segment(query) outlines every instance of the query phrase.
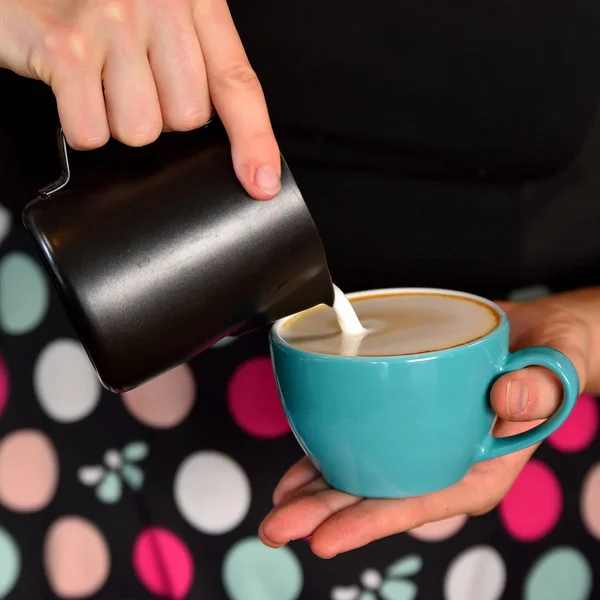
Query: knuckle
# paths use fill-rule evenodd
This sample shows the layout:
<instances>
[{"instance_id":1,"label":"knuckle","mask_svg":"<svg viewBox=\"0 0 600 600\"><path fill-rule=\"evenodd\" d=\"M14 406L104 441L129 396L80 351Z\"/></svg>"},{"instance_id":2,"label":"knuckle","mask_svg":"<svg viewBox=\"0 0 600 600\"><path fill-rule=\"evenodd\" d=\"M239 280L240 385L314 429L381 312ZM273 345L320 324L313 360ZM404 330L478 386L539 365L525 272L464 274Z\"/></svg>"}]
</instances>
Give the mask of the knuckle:
<instances>
[{"instance_id":1,"label":"knuckle","mask_svg":"<svg viewBox=\"0 0 600 600\"><path fill-rule=\"evenodd\" d=\"M118 23L124 23L129 13L128 4L122 0L112 0L108 2L101 8L103 17L109 22Z\"/></svg>"},{"instance_id":2,"label":"knuckle","mask_svg":"<svg viewBox=\"0 0 600 600\"><path fill-rule=\"evenodd\" d=\"M256 147L273 149L272 150L277 153L278 151L278 145L273 131L267 122L262 130L254 129L250 131L250 137Z\"/></svg>"},{"instance_id":3,"label":"knuckle","mask_svg":"<svg viewBox=\"0 0 600 600\"><path fill-rule=\"evenodd\" d=\"M226 66L221 72L217 79L223 86L233 90L246 90L259 88L260 84L257 75L248 62L238 62Z\"/></svg>"},{"instance_id":4,"label":"knuckle","mask_svg":"<svg viewBox=\"0 0 600 600\"><path fill-rule=\"evenodd\" d=\"M29 57L29 68L38 78L50 85L60 84L68 78L82 76L88 77L100 76L101 68L97 45L94 37L81 28L62 25L50 28L34 42Z\"/></svg>"},{"instance_id":5,"label":"knuckle","mask_svg":"<svg viewBox=\"0 0 600 600\"><path fill-rule=\"evenodd\" d=\"M527 386L530 396L527 409L530 414L538 418L545 418L549 416L555 408L555 403L559 401L558 379L552 372L546 369L541 369L537 373L538 376L532 381L533 385Z\"/></svg>"},{"instance_id":6,"label":"knuckle","mask_svg":"<svg viewBox=\"0 0 600 600\"><path fill-rule=\"evenodd\" d=\"M112 128L111 131L113 137L124 144L134 147L145 146L155 141L159 136L162 130L162 123L159 121L146 123L130 129L122 128Z\"/></svg>"},{"instance_id":7,"label":"knuckle","mask_svg":"<svg viewBox=\"0 0 600 600\"><path fill-rule=\"evenodd\" d=\"M543 336L542 345L548 345L561 351L573 361L579 373L580 377L584 377L587 370L592 338L590 330L586 322L577 315L561 307L552 306L552 312L547 320L543 322Z\"/></svg>"},{"instance_id":8,"label":"knuckle","mask_svg":"<svg viewBox=\"0 0 600 600\"><path fill-rule=\"evenodd\" d=\"M67 141L71 147L77 150L93 150L102 147L108 140L108 134L94 132L76 131L67 135Z\"/></svg>"},{"instance_id":9,"label":"knuckle","mask_svg":"<svg viewBox=\"0 0 600 600\"><path fill-rule=\"evenodd\" d=\"M198 104L190 108L177 110L173 114L168 116L165 120L165 124L171 129L175 131L187 131L195 129L205 124L210 120L212 113L211 109Z\"/></svg>"},{"instance_id":10,"label":"knuckle","mask_svg":"<svg viewBox=\"0 0 600 600\"><path fill-rule=\"evenodd\" d=\"M546 336L559 339L562 338L569 338L579 335L586 330L586 323L577 315L560 305L548 300L544 302L540 301L539 306L546 309L545 317L542 322Z\"/></svg>"},{"instance_id":11,"label":"knuckle","mask_svg":"<svg viewBox=\"0 0 600 600\"><path fill-rule=\"evenodd\" d=\"M562 338L569 338L577 335L582 324L575 316L570 313L562 311L555 314L552 319L548 323L547 327L548 329L548 333L551 337Z\"/></svg>"},{"instance_id":12,"label":"knuckle","mask_svg":"<svg viewBox=\"0 0 600 600\"><path fill-rule=\"evenodd\" d=\"M342 515L334 515L332 524L336 532L336 537L339 537L343 539L352 540L352 542L358 542L360 538L360 529L354 521Z\"/></svg>"},{"instance_id":13,"label":"knuckle","mask_svg":"<svg viewBox=\"0 0 600 600\"><path fill-rule=\"evenodd\" d=\"M91 43L90 36L82 30L73 26L54 26L43 37L40 53L48 57L52 63L59 65L72 66L78 65L84 61L88 57Z\"/></svg>"}]
</instances>

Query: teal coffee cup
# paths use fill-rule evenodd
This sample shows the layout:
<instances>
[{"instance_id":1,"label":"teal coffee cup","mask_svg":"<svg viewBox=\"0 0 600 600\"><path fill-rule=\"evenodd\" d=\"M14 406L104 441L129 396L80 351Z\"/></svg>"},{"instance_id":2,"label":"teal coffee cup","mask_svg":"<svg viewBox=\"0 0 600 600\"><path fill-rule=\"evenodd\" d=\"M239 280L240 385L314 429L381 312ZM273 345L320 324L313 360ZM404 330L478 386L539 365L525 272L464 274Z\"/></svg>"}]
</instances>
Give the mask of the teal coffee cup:
<instances>
[{"instance_id":1,"label":"teal coffee cup","mask_svg":"<svg viewBox=\"0 0 600 600\"><path fill-rule=\"evenodd\" d=\"M439 294L473 300L490 308L497 316L497 325L484 336L464 344L441 350L398 356L343 356L319 353L295 347L283 339L282 330L295 315L276 322L271 331L270 344L276 382L284 410L293 432L304 451L333 488L362 497L397 498L424 494L445 488L461 480L474 464L530 447L548 437L566 420L574 406L579 392L579 377L570 360L559 351L546 347L529 347L513 353L509 352L509 320L503 310L491 301L465 293L444 290L404 288L364 292L348 295L349 299L381 295L412 294ZM489 399L492 383L503 374L533 365L548 368L557 375L564 388L564 400L552 417L528 431L510 437L496 438L492 434L495 417Z\"/></svg>"}]
</instances>

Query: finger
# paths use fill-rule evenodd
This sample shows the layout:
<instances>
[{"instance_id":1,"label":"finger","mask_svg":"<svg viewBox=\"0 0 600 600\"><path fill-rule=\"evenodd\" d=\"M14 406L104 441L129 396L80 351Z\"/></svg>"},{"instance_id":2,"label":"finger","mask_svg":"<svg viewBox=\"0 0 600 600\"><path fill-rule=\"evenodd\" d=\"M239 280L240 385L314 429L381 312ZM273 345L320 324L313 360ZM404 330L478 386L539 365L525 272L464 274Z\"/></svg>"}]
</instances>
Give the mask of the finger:
<instances>
[{"instance_id":1,"label":"finger","mask_svg":"<svg viewBox=\"0 0 600 600\"><path fill-rule=\"evenodd\" d=\"M162 131L162 119L156 86L146 53L140 49L130 52L119 52L114 47L107 59L103 77L108 118L111 133L114 138L130 146L143 146L156 140Z\"/></svg>"},{"instance_id":2,"label":"finger","mask_svg":"<svg viewBox=\"0 0 600 600\"><path fill-rule=\"evenodd\" d=\"M93 149L104 145L110 136L101 79L102 67L102 59L99 49L95 48L83 36L70 35L60 39L58 37L52 45L54 67L50 72L40 74L52 88L56 98L61 125L66 138L70 146L79 150Z\"/></svg>"},{"instance_id":3,"label":"finger","mask_svg":"<svg viewBox=\"0 0 600 600\"><path fill-rule=\"evenodd\" d=\"M317 527L338 511L361 501L359 497L353 496L330 488L323 479L319 478L306 486L291 499L275 507L262 522L259 528L259 536L266 545L273 547L279 547L293 540L309 537Z\"/></svg>"},{"instance_id":4,"label":"finger","mask_svg":"<svg viewBox=\"0 0 600 600\"><path fill-rule=\"evenodd\" d=\"M402 499L368 499L338 511L322 523L312 534L311 549L317 555L323 558L332 558L338 554L364 546L376 540L411 530L426 524L466 514L475 516L490 511L505 495L536 448L529 448L500 458L476 464L463 480L452 486L427 495ZM514 434L529 428L531 424L523 424L502 422L497 433L501 436Z\"/></svg>"},{"instance_id":5,"label":"finger","mask_svg":"<svg viewBox=\"0 0 600 600\"><path fill-rule=\"evenodd\" d=\"M340 553L361 547L382 538L418 527L426 523L433 522L468 512L469 504L466 486L461 482L447 489L425 496L400 499L369 499L340 510L323 522L312 534L311 547L314 553L323 558L331 558Z\"/></svg>"},{"instance_id":6,"label":"finger","mask_svg":"<svg viewBox=\"0 0 600 600\"><path fill-rule=\"evenodd\" d=\"M100 72L96 74L72 74L54 78L53 92L56 98L59 116L63 132L69 145L76 150L89 150L103 146L108 140L110 135L101 83Z\"/></svg>"},{"instance_id":7,"label":"finger","mask_svg":"<svg viewBox=\"0 0 600 600\"><path fill-rule=\"evenodd\" d=\"M559 379L551 370L539 367L530 367L505 375L496 381L491 390L491 403L497 415L506 420L527 421L547 418L555 412L563 398L563 389ZM552 309L539 308L540 313L536 315L536 307L532 307L515 313L511 320L511 325L515 322L515 337L518 348L535 345L552 347L566 355L573 363L579 375L581 389L585 386L590 343L589 333L584 323L569 313Z\"/></svg>"},{"instance_id":8,"label":"finger","mask_svg":"<svg viewBox=\"0 0 600 600\"><path fill-rule=\"evenodd\" d=\"M496 381L492 388L491 397L492 405L497 415L506 420L521 421L527 421L547 418L553 414L559 406L562 400L562 387L557 377L552 373L541 367L530 367L505 376Z\"/></svg>"},{"instance_id":9,"label":"finger","mask_svg":"<svg viewBox=\"0 0 600 600\"><path fill-rule=\"evenodd\" d=\"M496 506L509 490L518 475L535 450L536 446L495 459L476 464L462 480L455 485L427 495L403 499L379 500L369 499L337 512L314 531L311 541L311 550L321 558L330 558L336 555L365 545L382 538L411 530L426 524L465 514L472 515L484 514ZM494 433L500 437L517 434L532 428L532 423L515 423L499 420Z\"/></svg>"},{"instance_id":10,"label":"finger","mask_svg":"<svg viewBox=\"0 0 600 600\"><path fill-rule=\"evenodd\" d=\"M213 103L228 133L232 148L233 165L239 180L250 195L257 199L265 200L273 198L280 190L281 163L279 149L273 133L263 92L257 77L249 63L225 0L202 0L195 3L194 18L206 66L209 88Z\"/></svg>"},{"instance_id":11,"label":"finger","mask_svg":"<svg viewBox=\"0 0 600 600\"><path fill-rule=\"evenodd\" d=\"M304 538L312 535L311 546L314 553L323 558L330 558L338 554L367 544L377 539L416 528L426 523L437 521L463 514L477 515L490 511L509 490L516 477L535 450L536 446L506 456L476 464L462 481L446 489L421 497L393 500L365 500L330 489L322 478L313 481L271 511L259 528L259 537L269 546L278 547L292 540ZM500 437L517 434L532 427L534 423L516 423L499 420L494 433Z\"/></svg>"},{"instance_id":12,"label":"finger","mask_svg":"<svg viewBox=\"0 0 600 600\"><path fill-rule=\"evenodd\" d=\"M156 27L151 39L148 55L159 97L164 129L170 131L188 131L199 127L207 123L211 116L211 104L203 58L196 31L189 16L184 12L177 12L167 18L158 18Z\"/></svg>"},{"instance_id":13,"label":"finger","mask_svg":"<svg viewBox=\"0 0 600 600\"><path fill-rule=\"evenodd\" d=\"M311 482L315 480L320 476L319 472L308 457L304 457L287 471L277 486L273 494L273 501L274 505L278 505L288 497L292 493L297 491Z\"/></svg>"}]
</instances>

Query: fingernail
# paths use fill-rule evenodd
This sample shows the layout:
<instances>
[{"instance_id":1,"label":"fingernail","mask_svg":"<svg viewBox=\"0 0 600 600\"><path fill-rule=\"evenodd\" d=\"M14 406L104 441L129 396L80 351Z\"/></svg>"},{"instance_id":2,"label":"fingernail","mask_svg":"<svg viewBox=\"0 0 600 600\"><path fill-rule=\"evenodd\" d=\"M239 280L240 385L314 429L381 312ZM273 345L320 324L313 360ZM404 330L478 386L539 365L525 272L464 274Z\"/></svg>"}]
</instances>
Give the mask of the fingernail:
<instances>
[{"instance_id":1,"label":"fingernail","mask_svg":"<svg viewBox=\"0 0 600 600\"><path fill-rule=\"evenodd\" d=\"M528 400L528 392L527 388L523 382L519 380L510 380L506 389L506 407L508 415L517 415L521 413L525 410Z\"/></svg>"},{"instance_id":2,"label":"fingernail","mask_svg":"<svg viewBox=\"0 0 600 600\"><path fill-rule=\"evenodd\" d=\"M280 178L276 171L271 166L263 166L258 168L255 175L255 181L259 188L265 193L271 195L277 194L281 188L281 183Z\"/></svg>"}]
</instances>

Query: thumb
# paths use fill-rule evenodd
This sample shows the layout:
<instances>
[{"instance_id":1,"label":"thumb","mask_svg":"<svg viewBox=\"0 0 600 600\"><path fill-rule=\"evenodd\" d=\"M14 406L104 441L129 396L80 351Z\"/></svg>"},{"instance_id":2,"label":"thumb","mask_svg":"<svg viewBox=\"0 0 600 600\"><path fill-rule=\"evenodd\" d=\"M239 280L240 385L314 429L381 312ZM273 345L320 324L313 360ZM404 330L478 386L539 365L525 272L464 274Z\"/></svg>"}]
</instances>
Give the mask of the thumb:
<instances>
[{"instance_id":1,"label":"thumb","mask_svg":"<svg viewBox=\"0 0 600 600\"><path fill-rule=\"evenodd\" d=\"M534 303L509 307L508 313L511 325L511 350L532 346L545 346L553 348L561 352L569 358L578 372L581 390L585 387L590 343L590 333L585 323L569 311L549 304ZM541 367L533 366L504 375L495 382L491 391L491 401L493 409L500 418L511 421L530 421L549 418L556 410L563 400L563 389L559 379L551 370Z\"/></svg>"}]
</instances>

